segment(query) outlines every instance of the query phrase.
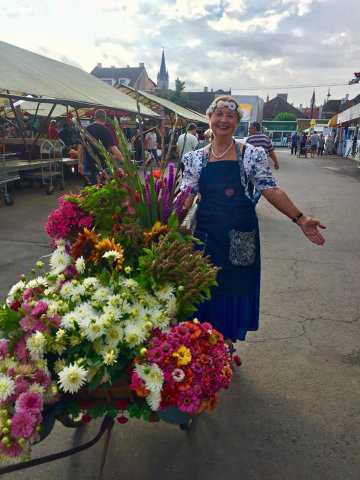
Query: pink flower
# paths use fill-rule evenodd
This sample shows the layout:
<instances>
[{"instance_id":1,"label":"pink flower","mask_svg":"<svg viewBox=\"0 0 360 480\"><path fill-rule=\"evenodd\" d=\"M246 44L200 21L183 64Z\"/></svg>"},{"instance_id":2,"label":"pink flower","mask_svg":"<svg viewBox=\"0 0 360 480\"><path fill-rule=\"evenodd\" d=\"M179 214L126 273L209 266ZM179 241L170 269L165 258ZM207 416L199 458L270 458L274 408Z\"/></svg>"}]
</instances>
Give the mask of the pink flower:
<instances>
[{"instance_id":1,"label":"pink flower","mask_svg":"<svg viewBox=\"0 0 360 480\"><path fill-rule=\"evenodd\" d=\"M22 309L27 313L30 313L32 309L32 306L31 305L27 303L23 303L22 305Z\"/></svg>"},{"instance_id":2,"label":"pink flower","mask_svg":"<svg viewBox=\"0 0 360 480\"><path fill-rule=\"evenodd\" d=\"M51 317L48 317L48 321L54 325L55 327L59 328L61 323L61 316L59 315L55 315Z\"/></svg>"},{"instance_id":3,"label":"pink flower","mask_svg":"<svg viewBox=\"0 0 360 480\"><path fill-rule=\"evenodd\" d=\"M196 413L198 408L200 404L200 399L195 394L192 388L189 388L179 396L178 404L177 405L180 410L187 413L194 414Z\"/></svg>"},{"instance_id":4,"label":"pink flower","mask_svg":"<svg viewBox=\"0 0 360 480\"><path fill-rule=\"evenodd\" d=\"M185 376L185 374L183 370L179 368L175 368L173 372L172 373L172 377L175 382L180 382L184 380Z\"/></svg>"},{"instance_id":5,"label":"pink flower","mask_svg":"<svg viewBox=\"0 0 360 480\"><path fill-rule=\"evenodd\" d=\"M0 443L0 450L5 456L10 457L17 457L22 453L22 449L21 446L17 443L12 443L12 447L8 448L4 445Z\"/></svg>"},{"instance_id":6,"label":"pink flower","mask_svg":"<svg viewBox=\"0 0 360 480\"><path fill-rule=\"evenodd\" d=\"M41 300L40 300L33 309L32 311L32 315L36 316L40 316L41 314L45 313L48 307L48 305L45 301Z\"/></svg>"},{"instance_id":7,"label":"pink flower","mask_svg":"<svg viewBox=\"0 0 360 480\"><path fill-rule=\"evenodd\" d=\"M0 339L0 358L4 358L7 355L8 351L8 341L4 339Z\"/></svg>"},{"instance_id":8,"label":"pink flower","mask_svg":"<svg viewBox=\"0 0 360 480\"><path fill-rule=\"evenodd\" d=\"M20 395L15 404L15 411L18 412L24 411L30 415L33 414L39 414L43 407L43 401L41 395L35 392L26 392L21 394Z\"/></svg>"},{"instance_id":9,"label":"pink flower","mask_svg":"<svg viewBox=\"0 0 360 480\"><path fill-rule=\"evenodd\" d=\"M15 346L13 350L13 355L21 362L27 362L29 358L29 354L26 347L26 343L24 338L22 338Z\"/></svg>"},{"instance_id":10,"label":"pink flower","mask_svg":"<svg viewBox=\"0 0 360 480\"><path fill-rule=\"evenodd\" d=\"M21 377L15 380L15 388L14 395L16 399L20 394L21 394L28 391L29 385L27 381Z\"/></svg>"},{"instance_id":11,"label":"pink flower","mask_svg":"<svg viewBox=\"0 0 360 480\"><path fill-rule=\"evenodd\" d=\"M22 304L18 301L15 301L11 303L10 308L11 310L18 311L21 305Z\"/></svg>"},{"instance_id":12,"label":"pink flower","mask_svg":"<svg viewBox=\"0 0 360 480\"><path fill-rule=\"evenodd\" d=\"M19 323L20 323L20 325L25 332L31 332L35 331L37 325L39 320L38 319L38 318L32 315L27 315L21 319Z\"/></svg>"},{"instance_id":13,"label":"pink flower","mask_svg":"<svg viewBox=\"0 0 360 480\"><path fill-rule=\"evenodd\" d=\"M34 418L28 413L24 411L15 413L13 417L11 423L11 434L16 437L20 438L21 437L28 438L32 434L34 425ZM25 393L21 395L26 395Z\"/></svg>"},{"instance_id":14,"label":"pink flower","mask_svg":"<svg viewBox=\"0 0 360 480\"><path fill-rule=\"evenodd\" d=\"M44 388L47 388L51 383L51 379L49 375L44 372L40 370L37 370L34 375L34 381Z\"/></svg>"}]
</instances>

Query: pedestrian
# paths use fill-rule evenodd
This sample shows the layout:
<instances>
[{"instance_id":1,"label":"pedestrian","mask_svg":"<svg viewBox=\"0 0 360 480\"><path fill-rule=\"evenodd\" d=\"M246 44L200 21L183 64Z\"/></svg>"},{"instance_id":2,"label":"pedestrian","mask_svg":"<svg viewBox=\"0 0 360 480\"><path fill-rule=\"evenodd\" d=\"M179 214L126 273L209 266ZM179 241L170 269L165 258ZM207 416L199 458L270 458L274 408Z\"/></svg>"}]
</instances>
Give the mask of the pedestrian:
<instances>
[{"instance_id":1,"label":"pedestrian","mask_svg":"<svg viewBox=\"0 0 360 480\"><path fill-rule=\"evenodd\" d=\"M182 134L178 137L176 151L178 156L180 160L180 167L183 172L183 164L182 160L185 155L189 152L196 149L198 144L198 140L196 134L197 127L194 123L190 123L186 132Z\"/></svg>"},{"instance_id":2,"label":"pedestrian","mask_svg":"<svg viewBox=\"0 0 360 480\"><path fill-rule=\"evenodd\" d=\"M317 156L320 157L320 156L322 157L323 155L325 143L325 139L322 133L321 132L319 139L317 149Z\"/></svg>"},{"instance_id":3,"label":"pedestrian","mask_svg":"<svg viewBox=\"0 0 360 480\"><path fill-rule=\"evenodd\" d=\"M314 133L310 138L310 148L311 158L314 158L315 154L317 151L319 139L319 136L315 130Z\"/></svg>"},{"instance_id":4,"label":"pedestrian","mask_svg":"<svg viewBox=\"0 0 360 480\"><path fill-rule=\"evenodd\" d=\"M211 141L212 133L211 129L207 129L204 133L204 139L199 141L196 147L194 148L197 149L203 148L208 145L209 145Z\"/></svg>"},{"instance_id":5,"label":"pedestrian","mask_svg":"<svg viewBox=\"0 0 360 480\"><path fill-rule=\"evenodd\" d=\"M73 140L73 136L74 132L69 127L67 123L64 123L63 127L59 134L60 138L66 146L70 146L73 145L74 141Z\"/></svg>"},{"instance_id":6,"label":"pedestrian","mask_svg":"<svg viewBox=\"0 0 360 480\"><path fill-rule=\"evenodd\" d=\"M291 156L294 153L296 156L298 146L299 138L299 136L297 132L296 132L292 135L291 140Z\"/></svg>"},{"instance_id":7,"label":"pedestrian","mask_svg":"<svg viewBox=\"0 0 360 480\"><path fill-rule=\"evenodd\" d=\"M158 164L157 145L157 136L155 130L155 126L154 129L150 131L146 134L144 144L145 142L145 148L149 153L149 154L153 156L156 163L157 164Z\"/></svg>"},{"instance_id":8,"label":"pedestrian","mask_svg":"<svg viewBox=\"0 0 360 480\"><path fill-rule=\"evenodd\" d=\"M260 239L256 210L251 200L251 186L255 185L260 190L267 201L294 222L311 241L319 245L324 245L324 239L318 228L325 228L320 222L302 213L278 186L269 166L267 156L263 148L259 148L247 143L243 144L232 138L242 115L239 105L231 96L222 96L215 99L207 111L210 126L214 137L212 143L203 149L186 154L183 160L185 167L181 190L189 189L189 195L185 204L186 209L191 207L195 197L199 192L201 197L196 213L196 226L193 235L204 243L199 246L210 258L212 263L221 268L217 278L218 286L211 288L211 300L198 305L196 316L200 321L208 321L228 339L234 342L239 339L244 341L247 331L258 330L260 287Z\"/></svg>"},{"instance_id":9,"label":"pedestrian","mask_svg":"<svg viewBox=\"0 0 360 480\"><path fill-rule=\"evenodd\" d=\"M105 125L106 121L106 114L104 110L98 109L94 115L94 122L87 127L86 128L87 132L97 141L101 141L104 147L108 150L110 154L115 156L119 162L123 160L121 154L116 146L110 131ZM97 183L97 175L99 171L95 161L91 156L89 152L85 150L82 144L79 144L78 149L78 171L80 173L88 178L89 184L93 185ZM94 152L100 160L103 169L107 168L105 159L97 149L93 147Z\"/></svg>"},{"instance_id":10,"label":"pedestrian","mask_svg":"<svg viewBox=\"0 0 360 480\"><path fill-rule=\"evenodd\" d=\"M54 118L52 121L51 119L48 129L48 139L51 140L58 140L59 138L59 133L56 127L56 121Z\"/></svg>"},{"instance_id":11,"label":"pedestrian","mask_svg":"<svg viewBox=\"0 0 360 480\"><path fill-rule=\"evenodd\" d=\"M276 155L274 151L274 147L269 137L261 133L261 128L260 123L254 122L250 125L249 130L250 135L245 142L257 147L262 147L265 151L266 155L271 157L274 163L275 170L279 170L279 166L278 161ZM261 196L261 192L256 187L252 200L255 205L257 204Z\"/></svg>"}]
</instances>

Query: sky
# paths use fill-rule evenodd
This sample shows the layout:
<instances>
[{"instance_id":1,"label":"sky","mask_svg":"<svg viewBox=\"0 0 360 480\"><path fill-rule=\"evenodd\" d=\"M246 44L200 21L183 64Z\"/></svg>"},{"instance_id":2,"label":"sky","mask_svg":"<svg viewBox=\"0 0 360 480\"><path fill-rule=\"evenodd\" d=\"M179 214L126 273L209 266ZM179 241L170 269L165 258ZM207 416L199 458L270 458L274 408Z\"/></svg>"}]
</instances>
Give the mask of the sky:
<instances>
[{"instance_id":1,"label":"sky","mask_svg":"<svg viewBox=\"0 0 360 480\"><path fill-rule=\"evenodd\" d=\"M309 106L313 87L290 89L288 85L345 84L330 87L331 99L341 99L348 93L350 99L360 94L360 84L346 85L356 71L360 71L360 0L220 0L67 0L0 0L1 40L81 68L89 73L99 63L108 67L136 66L143 61L150 77L156 82L163 46L172 89L177 77L185 82L185 91L202 91L204 87L228 90L230 86L234 95L249 94L273 98L278 93L288 93L288 101L296 106ZM321 106L328 92L328 87L315 87L316 104Z\"/></svg>"}]
</instances>

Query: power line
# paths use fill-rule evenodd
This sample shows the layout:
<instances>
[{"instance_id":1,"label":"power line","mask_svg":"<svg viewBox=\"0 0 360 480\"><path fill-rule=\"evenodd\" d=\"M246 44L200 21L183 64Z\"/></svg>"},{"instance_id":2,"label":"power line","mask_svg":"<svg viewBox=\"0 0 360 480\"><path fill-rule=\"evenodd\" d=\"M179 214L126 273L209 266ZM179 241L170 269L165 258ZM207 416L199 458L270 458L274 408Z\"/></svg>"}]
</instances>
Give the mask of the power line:
<instances>
[{"instance_id":1,"label":"power line","mask_svg":"<svg viewBox=\"0 0 360 480\"><path fill-rule=\"evenodd\" d=\"M295 85L290 85L268 86L261 86L253 87L255 86L247 87L243 87L239 88L235 87L231 87L232 92L233 91L248 90L259 90L280 89L295 89L308 88L323 87L327 87L342 86L349 85L349 83L331 83L327 84L317 84Z\"/></svg>"}]
</instances>

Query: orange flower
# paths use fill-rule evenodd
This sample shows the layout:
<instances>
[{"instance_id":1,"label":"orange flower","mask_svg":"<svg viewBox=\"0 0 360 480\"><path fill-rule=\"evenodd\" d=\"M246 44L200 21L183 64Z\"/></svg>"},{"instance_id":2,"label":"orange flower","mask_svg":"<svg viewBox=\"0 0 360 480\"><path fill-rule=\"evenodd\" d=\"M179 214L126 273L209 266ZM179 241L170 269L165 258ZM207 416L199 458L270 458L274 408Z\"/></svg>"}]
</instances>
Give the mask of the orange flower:
<instances>
[{"instance_id":1,"label":"orange flower","mask_svg":"<svg viewBox=\"0 0 360 480\"><path fill-rule=\"evenodd\" d=\"M91 259L96 265L100 263L104 254L109 251L116 251L119 255L115 262L117 270L120 270L124 261L124 254L123 256L124 251L121 245L117 244L113 238L106 238L99 241L95 244L95 248L92 252Z\"/></svg>"},{"instance_id":2,"label":"orange flower","mask_svg":"<svg viewBox=\"0 0 360 480\"><path fill-rule=\"evenodd\" d=\"M154 238L160 236L161 234L165 234L168 233L168 229L167 225L162 225L160 221L157 221L153 226L150 232L144 232L145 240L145 246L147 247L151 246L151 244Z\"/></svg>"},{"instance_id":3,"label":"orange flower","mask_svg":"<svg viewBox=\"0 0 360 480\"><path fill-rule=\"evenodd\" d=\"M151 392L148 390L144 387L140 385L139 384L136 388L136 392L138 396L143 397L145 397Z\"/></svg>"},{"instance_id":4,"label":"orange flower","mask_svg":"<svg viewBox=\"0 0 360 480\"><path fill-rule=\"evenodd\" d=\"M69 254L75 259L76 259L82 256L86 259L90 256L98 237L95 233L93 228L90 232L86 227L82 233L78 234L77 238L73 244Z\"/></svg>"},{"instance_id":5,"label":"orange flower","mask_svg":"<svg viewBox=\"0 0 360 480\"><path fill-rule=\"evenodd\" d=\"M190 339L194 340L199 337L200 337L201 333L201 330L198 325L197 325L192 322L186 322L185 325L189 330L189 335Z\"/></svg>"},{"instance_id":6,"label":"orange flower","mask_svg":"<svg viewBox=\"0 0 360 480\"><path fill-rule=\"evenodd\" d=\"M215 395L214 396L211 400L210 400L208 405L208 409L210 413L213 412L216 406L216 405L220 403L220 399Z\"/></svg>"},{"instance_id":7,"label":"orange flower","mask_svg":"<svg viewBox=\"0 0 360 480\"><path fill-rule=\"evenodd\" d=\"M197 414L204 413L202 412L206 411L207 407L208 407L207 405L207 401L206 399L202 399L197 411Z\"/></svg>"}]
</instances>

